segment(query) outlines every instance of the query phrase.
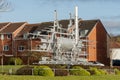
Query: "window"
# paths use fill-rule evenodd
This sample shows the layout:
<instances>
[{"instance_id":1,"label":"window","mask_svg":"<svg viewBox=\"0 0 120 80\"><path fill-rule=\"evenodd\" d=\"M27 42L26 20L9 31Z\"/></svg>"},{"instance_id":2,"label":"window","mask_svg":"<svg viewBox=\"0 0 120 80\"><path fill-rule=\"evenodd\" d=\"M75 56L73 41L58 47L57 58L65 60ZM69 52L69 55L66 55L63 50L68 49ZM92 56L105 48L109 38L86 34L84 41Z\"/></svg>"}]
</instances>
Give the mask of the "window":
<instances>
[{"instance_id":1,"label":"window","mask_svg":"<svg viewBox=\"0 0 120 80\"><path fill-rule=\"evenodd\" d=\"M4 45L3 51L4 50L5 51L9 51L9 46L8 45Z\"/></svg>"},{"instance_id":2,"label":"window","mask_svg":"<svg viewBox=\"0 0 120 80\"><path fill-rule=\"evenodd\" d=\"M23 46L19 46L18 49L18 51L24 51L25 47Z\"/></svg>"},{"instance_id":3,"label":"window","mask_svg":"<svg viewBox=\"0 0 120 80\"><path fill-rule=\"evenodd\" d=\"M82 30L81 32L80 30L80 34L83 38L88 32L88 30Z\"/></svg>"},{"instance_id":4,"label":"window","mask_svg":"<svg viewBox=\"0 0 120 80\"><path fill-rule=\"evenodd\" d=\"M24 35L23 33L23 38L26 39L27 39L28 36L26 32Z\"/></svg>"},{"instance_id":5,"label":"window","mask_svg":"<svg viewBox=\"0 0 120 80\"><path fill-rule=\"evenodd\" d=\"M7 34L7 39L10 39L11 38L11 34Z\"/></svg>"}]
</instances>

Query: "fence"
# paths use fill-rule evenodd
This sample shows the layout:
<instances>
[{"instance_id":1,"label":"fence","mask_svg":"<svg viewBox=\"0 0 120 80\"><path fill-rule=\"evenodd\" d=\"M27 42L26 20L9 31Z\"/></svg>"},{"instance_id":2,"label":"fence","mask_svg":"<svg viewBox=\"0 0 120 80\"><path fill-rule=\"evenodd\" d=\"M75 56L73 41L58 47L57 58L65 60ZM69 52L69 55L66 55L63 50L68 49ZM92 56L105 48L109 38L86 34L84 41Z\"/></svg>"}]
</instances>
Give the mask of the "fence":
<instances>
[{"instance_id":1,"label":"fence","mask_svg":"<svg viewBox=\"0 0 120 80\"><path fill-rule=\"evenodd\" d=\"M60 69L52 68L53 73L54 71L55 76L65 76L70 75L70 71L73 70L81 70L79 69ZM17 67L12 67L12 68L8 66L9 67L5 67L1 68L0 66L0 73L4 74L15 75L17 70L19 69L18 65ZM22 73L24 73L21 75L34 75L34 74L33 70L34 72L33 68L29 68L31 69L23 69ZM115 73L114 69L102 69L106 71L107 71L108 74L115 74ZM84 69L88 71L91 69ZM47 69L46 68L46 70L47 70Z\"/></svg>"}]
</instances>

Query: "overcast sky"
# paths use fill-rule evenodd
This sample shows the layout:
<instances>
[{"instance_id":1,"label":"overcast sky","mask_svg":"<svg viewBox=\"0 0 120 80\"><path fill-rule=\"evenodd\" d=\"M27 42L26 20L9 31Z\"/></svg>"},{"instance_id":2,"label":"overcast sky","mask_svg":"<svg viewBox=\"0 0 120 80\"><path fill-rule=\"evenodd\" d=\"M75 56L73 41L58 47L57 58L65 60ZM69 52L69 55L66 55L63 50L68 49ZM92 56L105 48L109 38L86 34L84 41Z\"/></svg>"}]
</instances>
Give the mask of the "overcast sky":
<instances>
[{"instance_id":1,"label":"overcast sky","mask_svg":"<svg viewBox=\"0 0 120 80\"><path fill-rule=\"evenodd\" d=\"M73 16L74 14L74 7L77 6L79 7L79 18L82 18L83 20L90 19L100 19L104 25L108 32L116 35L120 34L120 0L8 0L11 4L11 8L13 9L9 12L1 12L0 15L0 22L22 22L26 21L30 23L38 23L42 22L53 21L54 19L54 10L57 10L58 14L58 18L59 20L64 19L69 19L69 13L71 12Z\"/></svg>"}]
</instances>

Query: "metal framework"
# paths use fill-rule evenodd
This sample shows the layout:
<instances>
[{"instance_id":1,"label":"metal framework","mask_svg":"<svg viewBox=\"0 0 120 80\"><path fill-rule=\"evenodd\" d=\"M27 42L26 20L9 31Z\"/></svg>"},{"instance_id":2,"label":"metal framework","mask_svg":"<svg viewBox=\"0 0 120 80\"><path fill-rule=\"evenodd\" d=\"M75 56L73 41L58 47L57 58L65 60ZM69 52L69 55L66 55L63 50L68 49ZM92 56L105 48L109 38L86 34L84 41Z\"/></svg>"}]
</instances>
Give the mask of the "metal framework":
<instances>
[{"instance_id":1,"label":"metal framework","mask_svg":"<svg viewBox=\"0 0 120 80\"><path fill-rule=\"evenodd\" d=\"M87 62L87 48L86 50L87 44L87 39L88 38L84 39L79 35L80 31L78 27L78 7L75 7L75 25L72 25L71 13L70 15L70 19L69 23L68 28L62 28L62 25L61 27L57 18L57 12L55 9L55 17L54 26L50 26L40 31L39 31L32 33L28 33L23 36L26 37L30 35L32 35L32 38L38 38L40 39L42 44L38 45L36 51L35 49L33 50L32 48L31 52L32 51L47 52L52 53L52 58L48 59L50 60L48 62L45 58L47 57L43 57L43 60L38 62L41 64L47 64L45 63L52 64L76 64L80 63L80 64L84 62Z\"/></svg>"}]
</instances>

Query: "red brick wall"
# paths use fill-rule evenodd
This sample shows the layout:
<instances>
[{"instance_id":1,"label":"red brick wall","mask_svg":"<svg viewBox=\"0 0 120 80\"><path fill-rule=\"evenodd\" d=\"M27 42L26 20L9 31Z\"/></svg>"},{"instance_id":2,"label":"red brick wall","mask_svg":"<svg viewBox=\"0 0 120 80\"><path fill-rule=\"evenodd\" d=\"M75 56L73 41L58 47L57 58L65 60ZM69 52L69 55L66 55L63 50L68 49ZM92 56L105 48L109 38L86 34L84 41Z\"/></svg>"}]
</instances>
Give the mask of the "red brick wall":
<instances>
[{"instance_id":1,"label":"red brick wall","mask_svg":"<svg viewBox=\"0 0 120 80\"><path fill-rule=\"evenodd\" d=\"M3 42L0 38L0 46L1 44L0 49L0 53L2 50L4 53L5 54L12 55L12 46L11 48L12 44L12 36L9 40L7 37L7 34L4 34L4 38ZM9 47L9 51L3 51L3 50L4 45L8 45Z\"/></svg>"},{"instance_id":2,"label":"red brick wall","mask_svg":"<svg viewBox=\"0 0 120 80\"><path fill-rule=\"evenodd\" d=\"M14 43L14 49L15 51L14 52L15 56L21 56L25 53L24 52L28 50L29 41L27 40L15 40ZM18 48L20 46L24 46L24 51L19 51Z\"/></svg>"},{"instance_id":3,"label":"red brick wall","mask_svg":"<svg viewBox=\"0 0 120 80\"><path fill-rule=\"evenodd\" d=\"M107 37L108 35L106 31L101 22L98 22L97 25L96 29L97 27L97 59L98 61L107 65L109 65L110 61L108 57L107 56L107 51L108 53L107 46Z\"/></svg>"},{"instance_id":4,"label":"red brick wall","mask_svg":"<svg viewBox=\"0 0 120 80\"><path fill-rule=\"evenodd\" d=\"M96 54L97 56L96 52L97 54L96 47L96 27L94 27L88 36L88 41L89 39L88 46L88 61L96 61L97 59Z\"/></svg>"},{"instance_id":5,"label":"red brick wall","mask_svg":"<svg viewBox=\"0 0 120 80\"><path fill-rule=\"evenodd\" d=\"M0 55L2 55L2 51L3 52L4 58L4 64L7 64L8 59L13 56L7 56L9 55L13 55L12 50L12 36L11 34L11 38L8 39L7 36L7 34L4 34L4 40L1 40L1 34L0 37ZM8 51L4 51L3 50L4 45L8 45L9 46L9 50ZM1 65L1 61L0 59L0 63Z\"/></svg>"},{"instance_id":6,"label":"red brick wall","mask_svg":"<svg viewBox=\"0 0 120 80\"><path fill-rule=\"evenodd\" d=\"M39 39L35 39L33 40L16 40L15 42L15 46L16 54L15 52L16 56L17 57L21 57L19 58L23 59L23 63L26 64L27 64L28 52L29 54L28 49L30 52L31 49L35 49L36 47L36 45L40 44L40 40ZM25 50L23 51L18 51L18 46L21 46L19 45L25 46ZM31 64L37 61L36 60L34 57L30 57L30 62ZM31 46L32 46L32 47L31 48Z\"/></svg>"},{"instance_id":7,"label":"red brick wall","mask_svg":"<svg viewBox=\"0 0 120 80\"><path fill-rule=\"evenodd\" d=\"M88 56L88 60L91 61L97 61L102 63L106 65L109 65L109 58L107 58L107 35L108 35L104 27L100 21L98 21L96 25L92 30L88 36L88 38L90 41L89 45L93 45L91 46L89 46L88 49L88 54L89 52Z\"/></svg>"}]
</instances>

